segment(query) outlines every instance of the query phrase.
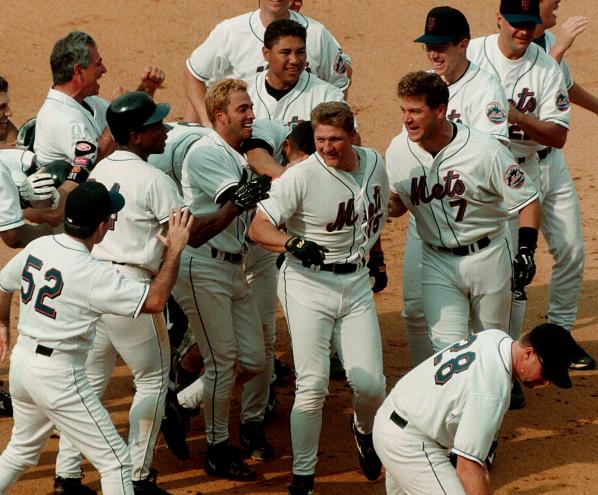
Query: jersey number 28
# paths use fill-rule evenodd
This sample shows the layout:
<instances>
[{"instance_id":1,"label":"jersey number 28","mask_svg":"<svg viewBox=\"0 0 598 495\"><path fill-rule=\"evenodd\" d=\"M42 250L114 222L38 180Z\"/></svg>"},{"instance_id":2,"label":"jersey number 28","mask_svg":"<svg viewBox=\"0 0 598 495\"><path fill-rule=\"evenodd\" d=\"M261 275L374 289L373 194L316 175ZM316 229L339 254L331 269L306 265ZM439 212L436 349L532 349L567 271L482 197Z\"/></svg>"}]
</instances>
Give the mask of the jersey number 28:
<instances>
[{"instance_id":1,"label":"jersey number 28","mask_svg":"<svg viewBox=\"0 0 598 495\"><path fill-rule=\"evenodd\" d=\"M454 375L467 370L476 359L476 353L469 351L460 354L453 358L447 360L438 368L435 374L435 383L438 385L443 385L449 381ZM442 362L445 353L457 353L467 348L476 340L477 336L475 334L454 344L450 347L439 353L434 358L434 366Z\"/></svg>"},{"instance_id":2,"label":"jersey number 28","mask_svg":"<svg viewBox=\"0 0 598 495\"><path fill-rule=\"evenodd\" d=\"M54 299L61 294L63 287L63 279L60 271L54 268L50 268L44 274L44 279L51 283L42 287L37 291L34 308L36 312L53 319L56 319L56 310L44 303L44 299ZM26 306L33 298L36 287L31 269L40 271L43 265L41 260L29 254L27 262L23 270L22 275L23 284L21 288L21 300Z\"/></svg>"}]
</instances>

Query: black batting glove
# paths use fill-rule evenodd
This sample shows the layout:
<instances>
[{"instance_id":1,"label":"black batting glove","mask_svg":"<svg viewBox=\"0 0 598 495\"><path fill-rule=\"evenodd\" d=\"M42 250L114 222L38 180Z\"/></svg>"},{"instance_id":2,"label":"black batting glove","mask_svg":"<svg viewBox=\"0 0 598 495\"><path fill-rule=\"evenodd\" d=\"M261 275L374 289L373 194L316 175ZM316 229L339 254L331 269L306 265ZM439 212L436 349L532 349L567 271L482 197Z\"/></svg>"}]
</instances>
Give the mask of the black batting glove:
<instances>
[{"instance_id":1,"label":"black batting glove","mask_svg":"<svg viewBox=\"0 0 598 495\"><path fill-rule=\"evenodd\" d=\"M250 181L247 181L247 170L244 168L240 182L237 185L229 200L234 204L237 209L239 214L256 207L257 203L267 198L271 185L271 177L264 175Z\"/></svg>"},{"instance_id":2,"label":"black batting glove","mask_svg":"<svg viewBox=\"0 0 598 495\"><path fill-rule=\"evenodd\" d=\"M308 267L313 265L318 266L322 266L325 258L325 253L329 251L326 247L321 246L314 242L295 236L287 240L285 244L286 250L294 256L302 261L303 266Z\"/></svg>"},{"instance_id":3,"label":"black batting glove","mask_svg":"<svg viewBox=\"0 0 598 495\"><path fill-rule=\"evenodd\" d=\"M538 231L530 227L521 227L519 230L519 241L518 252L513 261L513 284L516 289L522 289L531 283L536 273L536 267L534 259L534 255L537 243Z\"/></svg>"},{"instance_id":4,"label":"black batting glove","mask_svg":"<svg viewBox=\"0 0 598 495\"><path fill-rule=\"evenodd\" d=\"M381 251L372 251L370 254L369 260L366 266L368 267L370 279L372 282L372 292L377 293L386 288L388 281L384 259L384 253Z\"/></svg>"}]
</instances>

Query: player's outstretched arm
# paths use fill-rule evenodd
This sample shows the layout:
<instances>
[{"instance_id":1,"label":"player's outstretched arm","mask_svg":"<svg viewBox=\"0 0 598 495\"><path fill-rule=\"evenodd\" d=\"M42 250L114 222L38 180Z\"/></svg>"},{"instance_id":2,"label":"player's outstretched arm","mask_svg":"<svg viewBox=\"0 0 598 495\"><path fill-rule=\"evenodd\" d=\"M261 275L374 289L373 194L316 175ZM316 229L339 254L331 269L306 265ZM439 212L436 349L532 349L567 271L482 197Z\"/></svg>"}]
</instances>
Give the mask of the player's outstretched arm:
<instances>
[{"instance_id":1,"label":"player's outstretched arm","mask_svg":"<svg viewBox=\"0 0 598 495\"><path fill-rule=\"evenodd\" d=\"M176 210L171 210L168 223L168 232L166 236L158 236L159 240L164 243L165 247L163 263L159 271L150 284L149 288L149 292L141 310L144 313L157 313L163 310L171 293L178 274L181 254L188 242L190 233L193 225L193 216L189 214L188 210L182 211L180 207Z\"/></svg>"},{"instance_id":2,"label":"player's outstretched arm","mask_svg":"<svg viewBox=\"0 0 598 495\"><path fill-rule=\"evenodd\" d=\"M485 467L476 462L460 456L457 456L457 465L456 469L457 475L467 495L490 495L491 493L487 471Z\"/></svg>"},{"instance_id":3,"label":"player's outstretched arm","mask_svg":"<svg viewBox=\"0 0 598 495\"><path fill-rule=\"evenodd\" d=\"M8 356L10 334L9 333L10 311L12 296L12 292L8 293L0 290L0 362L5 362Z\"/></svg>"},{"instance_id":4,"label":"player's outstretched arm","mask_svg":"<svg viewBox=\"0 0 598 495\"><path fill-rule=\"evenodd\" d=\"M575 82L572 87L568 91L569 98L572 103L582 107L587 110L592 112L598 116L598 98L586 90L582 86Z\"/></svg>"},{"instance_id":5,"label":"player's outstretched arm","mask_svg":"<svg viewBox=\"0 0 598 495\"><path fill-rule=\"evenodd\" d=\"M520 112L511 105L508 116L508 123L515 124L529 136L533 140L542 145L557 148L562 148L565 144L567 137L568 129L554 122L540 120L529 114Z\"/></svg>"},{"instance_id":6,"label":"player's outstretched arm","mask_svg":"<svg viewBox=\"0 0 598 495\"><path fill-rule=\"evenodd\" d=\"M197 122L208 128L212 128L212 125L208 117L206 109L205 100L207 89L206 84L193 76L190 72L187 67L185 67L183 77L183 84L189 101L186 110L184 117L184 120L190 122Z\"/></svg>"}]
</instances>

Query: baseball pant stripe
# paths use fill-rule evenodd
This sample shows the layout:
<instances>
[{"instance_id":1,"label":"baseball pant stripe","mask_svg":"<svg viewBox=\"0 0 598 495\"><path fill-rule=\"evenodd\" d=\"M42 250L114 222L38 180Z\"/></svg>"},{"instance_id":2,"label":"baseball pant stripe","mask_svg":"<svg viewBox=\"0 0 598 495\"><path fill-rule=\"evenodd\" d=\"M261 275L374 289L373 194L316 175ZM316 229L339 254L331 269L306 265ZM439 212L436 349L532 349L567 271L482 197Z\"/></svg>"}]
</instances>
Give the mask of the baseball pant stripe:
<instances>
[{"instance_id":1,"label":"baseball pant stripe","mask_svg":"<svg viewBox=\"0 0 598 495\"><path fill-rule=\"evenodd\" d=\"M424 454L431 470L434 475L434 476L437 481L439 486L443 493L443 494L447 495L437 474L434 469L427 452L426 451L424 442L422 442L422 451Z\"/></svg>"},{"instance_id":2,"label":"baseball pant stripe","mask_svg":"<svg viewBox=\"0 0 598 495\"><path fill-rule=\"evenodd\" d=\"M196 311L201 323L201 328L211 355L214 372L214 380L212 394L214 397L216 394L218 379L218 367L209 337L206 331L206 327L202 318L200 309L198 304L192 272L193 258L190 256L188 267L188 275L193 296L193 301ZM208 438L208 443L215 443L215 433L213 427L211 432L206 430L206 435ZM215 401L212 401L211 410L212 418L214 418L216 414L215 407ZM210 439L210 434L211 436L211 442Z\"/></svg>"}]
</instances>

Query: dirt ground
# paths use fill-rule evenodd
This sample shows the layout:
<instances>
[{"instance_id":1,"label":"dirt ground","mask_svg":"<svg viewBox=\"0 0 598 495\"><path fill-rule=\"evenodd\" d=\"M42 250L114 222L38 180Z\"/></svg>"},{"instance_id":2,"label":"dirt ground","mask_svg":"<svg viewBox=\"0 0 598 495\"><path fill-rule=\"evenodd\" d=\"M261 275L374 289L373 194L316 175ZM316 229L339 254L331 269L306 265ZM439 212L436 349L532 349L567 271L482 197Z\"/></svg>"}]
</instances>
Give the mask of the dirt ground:
<instances>
[{"instance_id":1,"label":"dirt ground","mask_svg":"<svg viewBox=\"0 0 598 495\"><path fill-rule=\"evenodd\" d=\"M145 65L154 64L166 70L167 80L157 99L171 103L174 118L182 118L185 100L181 79L185 59L218 21L257 7L257 0L169 0L104 1L102 6L98 2L67 0L21 2L5 0L1 9L2 41L0 73L9 80L15 121L18 125L38 111L50 84L49 56L53 43L71 30L83 30L94 36L109 72L101 79L101 95L109 99L117 84L133 90ZM528 405L523 410L508 413L502 428L496 464L491 473L492 486L496 494L598 494L598 414L598 372L574 373L574 390L564 392L553 387L527 393ZM442 2L394 0L306 0L303 13L324 22L352 57L354 73L349 99L358 116L364 144L384 151L393 136L400 131L400 116L394 91L399 77L410 70L428 67L421 46L410 41L422 32L426 11ZM258 465L260 481L246 484L219 481L206 475L200 467L206 446L202 432L203 420L196 417L190 436L191 460L179 463L160 439L155 456L161 487L175 494L286 494L291 462L288 416L293 398L293 385L289 383L279 390L280 410L269 431L279 459ZM592 138L598 134L597 116L575 107L565 154L581 200L587 258L575 336L591 354L598 356L596 308L598 289L597 233L598 229L598 199L594 197L598 184L598 173L593 169L598 146ZM368 483L360 473L349 427L350 393L345 383L333 382L325 409L316 484L317 494L376 495L385 493L383 480ZM409 368L404 326L400 317L402 260L405 220L389 223L383 235L390 279L388 288L376 298L383 336L385 366L389 389ZM586 32L579 37L567 57L577 82L598 95L598 61L595 48L598 44L598 20L593 17ZM37 467L28 470L11 493L33 495L51 493L57 440L49 440ZM538 274L529 292L528 327L544 321L551 260L542 241L537 254ZM126 437L128 406L131 398L130 373L121 365L115 373L105 402L122 434ZM473 37L494 32L498 0L453 0L449 4L462 10L469 19ZM560 23L572 15L592 15L597 0L565 0L558 11ZM281 358L291 363L283 318L279 320ZM12 420L4 417L0 421L0 449L9 439ZM99 490L98 475L88 463L84 466L87 483ZM0 263L4 263L14 252L1 246ZM6 379L9 367L0 365L0 379ZM236 426L237 410L233 410L230 423ZM237 438L237 427L233 426L233 439Z\"/></svg>"}]
</instances>

